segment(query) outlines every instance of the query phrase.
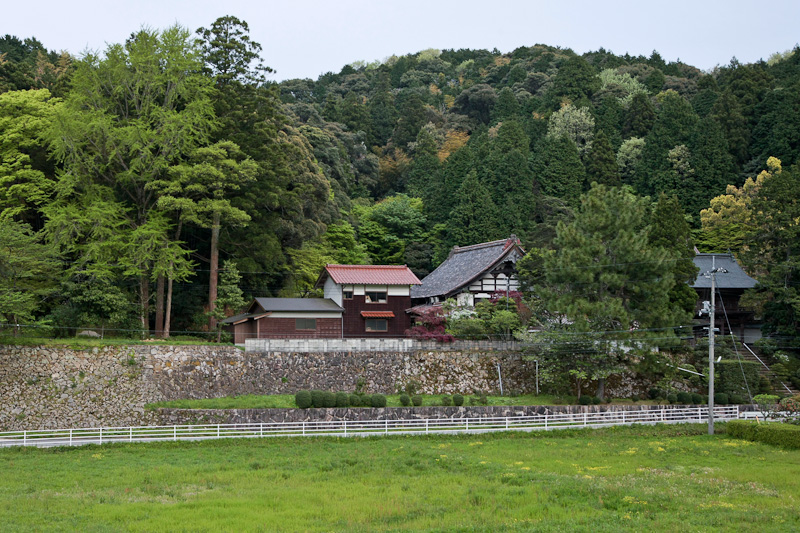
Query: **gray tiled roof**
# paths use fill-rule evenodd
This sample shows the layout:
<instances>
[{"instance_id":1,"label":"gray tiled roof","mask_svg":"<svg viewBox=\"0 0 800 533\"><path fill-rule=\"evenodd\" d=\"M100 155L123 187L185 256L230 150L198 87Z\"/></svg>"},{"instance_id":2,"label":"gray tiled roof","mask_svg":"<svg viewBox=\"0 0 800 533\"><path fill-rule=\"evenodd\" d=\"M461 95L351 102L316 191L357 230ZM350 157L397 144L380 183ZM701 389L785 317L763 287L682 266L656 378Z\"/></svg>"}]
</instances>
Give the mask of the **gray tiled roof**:
<instances>
[{"instance_id":1,"label":"gray tiled roof","mask_svg":"<svg viewBox=\"0 0 800 533\"><path fill-rule=\"evenodd\" d=\"M699 273L692 288L711 288L711 278L703 275L714 268L727 270L727 273L718 273L716 276L716 286L721 289L747 289L756 286L756 281L745 272L731 254L720 254L698 253L693 260L694 264L699 268Z\"/></svg>"},{"instance_id":2,"label":"gray tiled roof","mask_svg":"<svg viewBox=\"0 0 800 533\"><path fill-rule=\"evenodd\" d=\"M449 295L469 284L494 265L511 250L517 242L515 237L512 243L511 238L463 247L454 247L449 257L432 272L422 280L422 285L411 287L411 298L426 298L443 295Z\"/></svg>"},{"instance_id":3,"label":"gray tiled roof","mask_svg":"<svg viewBox=\"0 0 800 533\"><path fill-rule=\"evenodd\" d=\"M255 298L255 303L259 305L264 311L285 312L343 312L344 309L328 298ZM251 305L250 310L252 311L254 306Z\"/></svg>"}]
</instances>

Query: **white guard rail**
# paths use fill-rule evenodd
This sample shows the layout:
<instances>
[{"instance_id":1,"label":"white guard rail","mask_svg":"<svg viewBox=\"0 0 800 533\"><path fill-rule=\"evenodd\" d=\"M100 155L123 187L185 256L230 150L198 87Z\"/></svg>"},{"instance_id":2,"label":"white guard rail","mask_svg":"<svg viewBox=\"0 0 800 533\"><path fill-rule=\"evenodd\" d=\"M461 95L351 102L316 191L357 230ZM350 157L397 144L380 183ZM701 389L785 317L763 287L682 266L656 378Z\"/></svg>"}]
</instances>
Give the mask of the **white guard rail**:
<instances>
[{"instance_id":1,"label":"white guard rail","mask_svg":"<svg viewBox=\"0 0 800 533\"><path fill-rule=\"evenodd\" d=\"M690 408L550 414L532 416L447 419L374 420L368 421L333 421L225 424L87 428L47 430L31 430L0 432L0 447L21 446L51 447L124 442L189 441L226 438L283 436L287 437L320 436L350 437L357 436L463 433L476 433L502 431L528 431L590 427L595 428L622 425L668 423L707 423L708 407L692 407ZM721 406L714 409L714 420L721 422L741 418L739 406Z\"/></svg>"}]
</instances>

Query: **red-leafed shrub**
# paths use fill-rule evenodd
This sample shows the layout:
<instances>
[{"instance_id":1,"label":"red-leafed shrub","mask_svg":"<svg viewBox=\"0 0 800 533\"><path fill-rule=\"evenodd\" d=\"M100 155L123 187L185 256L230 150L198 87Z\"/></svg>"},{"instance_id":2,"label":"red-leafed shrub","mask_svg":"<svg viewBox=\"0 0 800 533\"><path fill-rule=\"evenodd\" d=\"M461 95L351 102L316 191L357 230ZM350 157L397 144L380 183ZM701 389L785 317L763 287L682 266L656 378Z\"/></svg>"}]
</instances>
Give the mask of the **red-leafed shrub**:
<instances>
[{"instance_id":1,"label":"red-leafed shrub","mask_svg":"<svg viewBox=\"0 0 800 533\"><path fill-rule=\"evenodd\" d=\"M409 336L424 340L434 340L438 342L453 342L454 338L452 335L446 333L446 318L443 313L443 310L439 307L431 307L420 312L415 319L416 324L405 332L407 336Z\"/></svg>"}]
</instances>

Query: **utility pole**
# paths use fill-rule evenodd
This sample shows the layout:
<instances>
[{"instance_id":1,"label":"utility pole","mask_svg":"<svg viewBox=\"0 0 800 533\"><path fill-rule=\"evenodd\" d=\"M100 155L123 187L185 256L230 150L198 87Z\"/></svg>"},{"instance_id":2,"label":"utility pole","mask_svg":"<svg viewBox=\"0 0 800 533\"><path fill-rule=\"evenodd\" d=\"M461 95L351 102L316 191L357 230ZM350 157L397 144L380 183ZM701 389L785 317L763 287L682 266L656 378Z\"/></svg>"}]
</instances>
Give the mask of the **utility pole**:
<instances>
[{"instance_id":1,"label":"utility pole","mask_svg":"<svg viewBox=\"0 0 800 533\"><path fill-rule=\"evenodd\" d=\"M712 269L710 273L711 281L711 302L709 315L710 319L709 326L709 385L708 408L708 435L714 435L714 417L713 413L714 405L714 347L715 335L714 331L715 313L715 279L716 269Z\"/></svg>"},{"instance_id":2,"label":"utility pole","mask_svg":"<svg viewBox=\"0 0 800 533\"><path fill-rule=\"evenodd\" d=\"M711 280L711 297L709 315L709 386L708 409L708 435L714 435L714 416L713 412L714 406L714 372L715 324L715 291L716 293L715 277L717 273L727 273L728 271L723 268L713 268L709 273ZM712 267L714 266L712 261Z\"/></svg>"}]
</instances>

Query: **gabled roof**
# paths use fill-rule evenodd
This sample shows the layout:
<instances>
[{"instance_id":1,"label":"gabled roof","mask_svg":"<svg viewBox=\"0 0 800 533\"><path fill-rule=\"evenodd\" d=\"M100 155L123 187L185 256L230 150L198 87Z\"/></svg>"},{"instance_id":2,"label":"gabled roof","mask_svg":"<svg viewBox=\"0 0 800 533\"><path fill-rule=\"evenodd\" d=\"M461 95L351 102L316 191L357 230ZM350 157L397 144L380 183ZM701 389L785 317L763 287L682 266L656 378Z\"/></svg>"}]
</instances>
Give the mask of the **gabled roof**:
<instances>
[{"instance_id":1,"label":"gabled roof","mask_svg":"<svg viewBox=\"0 0 800 533\"><path fill-rule=\"evenodd\" d=\"M411 298L426 298L443 295L448 296L457 292L463 287L468 285L501 262L515 249L524 252L517 237L512 234L511 238L462 247L454 247L451 251L449 257L432 272L423 279L421 286L411 288Z\"/></svg>"},{"instance_id":2,"label":"gabled roof","mask_svg":"<svg viewBox=\"0 0 800 533\"><path fill-rule=\"evenodd\" d=\"M328 264L325 268L316 282L316 287L322 287L328 276L337 284L390 285L420 285L420 281L406 265L336 265Z\"/></svg>"},{"instance_id":3,"label":"gabled roof","mask_svg":"<svg viewBox=\"0 0 800 533\"><path fill-rule=\"evenodd\" d=\"M328 298L255 298L249 309L250 313L261 311L266 312L343 312L344 309Z\"/></svg>"},{"instance_id":4,"label":"gabled roof","mask_svg":"<svg viewBox=\"0 0 800 533\"><path fill-rule=\"evenodd\" d=\"M747 289L756 286L756 280L749 276L740 266L732 254L728 253L719 254L709 253L698 253L693 260L694 264L700 269L692 288L711 288L711 281L710 277L705 277L705 273L709 272L714 268L727 270L726 274L721 272L716 275L716 286L720 289Z\"/></svg>"}]
</instances>

